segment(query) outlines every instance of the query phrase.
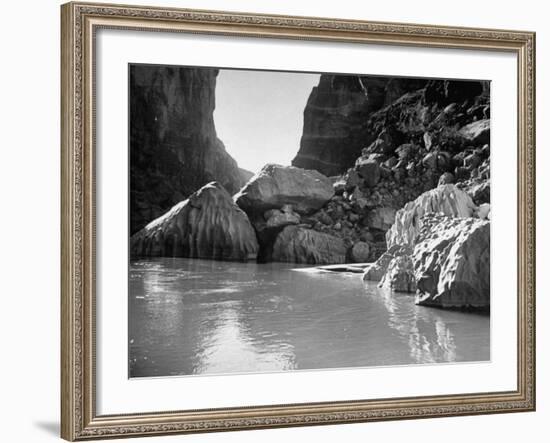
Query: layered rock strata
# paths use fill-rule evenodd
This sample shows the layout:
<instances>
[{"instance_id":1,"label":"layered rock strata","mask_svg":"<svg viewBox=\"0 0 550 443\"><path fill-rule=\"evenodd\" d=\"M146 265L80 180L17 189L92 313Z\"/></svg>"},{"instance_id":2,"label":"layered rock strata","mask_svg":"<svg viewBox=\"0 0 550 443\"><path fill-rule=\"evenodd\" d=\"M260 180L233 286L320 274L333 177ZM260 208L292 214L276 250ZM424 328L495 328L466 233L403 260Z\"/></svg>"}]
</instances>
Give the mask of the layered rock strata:
<instances>
[{"instance_id":1,"label":"layered rock strata","mask_svg":"<svg viewBox=\"0 0 550 443\"><path fill-rule=\"evenodd\" d=\"M308 169L315 169L328 176L340 174L353 164L365 144L365 135L364 124L371 113L387 105L407 92L421 88L427 81L420 79L406 79L370 76L336 75L324 74L310 95L304 113L304 128L299 151L291 164Z\"/></svg>"}]
</instances>

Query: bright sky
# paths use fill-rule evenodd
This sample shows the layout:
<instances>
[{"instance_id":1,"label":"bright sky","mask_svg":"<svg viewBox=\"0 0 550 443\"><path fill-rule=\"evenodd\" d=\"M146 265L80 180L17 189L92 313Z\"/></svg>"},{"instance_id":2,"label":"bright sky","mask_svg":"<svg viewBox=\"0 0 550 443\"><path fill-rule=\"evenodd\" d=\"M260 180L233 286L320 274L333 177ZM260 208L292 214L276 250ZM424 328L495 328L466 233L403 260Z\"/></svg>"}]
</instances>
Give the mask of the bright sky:
<instances>
[{"instance_id":1,"label":"bright sky","mask_svg":"<svg viewBox=\"0 0 550 443\"><path fill-rule=\"evenodd\" d=\"M233 70L221 69L217 78L216 95L216 107L214 116L217 133L228 151L241 167L256 173L267 163L276 163L289 166L298 151L303 128L303 112L312 89L319 81L319 74L312 74L277 72Z\"/></svg>"}]
</instances>

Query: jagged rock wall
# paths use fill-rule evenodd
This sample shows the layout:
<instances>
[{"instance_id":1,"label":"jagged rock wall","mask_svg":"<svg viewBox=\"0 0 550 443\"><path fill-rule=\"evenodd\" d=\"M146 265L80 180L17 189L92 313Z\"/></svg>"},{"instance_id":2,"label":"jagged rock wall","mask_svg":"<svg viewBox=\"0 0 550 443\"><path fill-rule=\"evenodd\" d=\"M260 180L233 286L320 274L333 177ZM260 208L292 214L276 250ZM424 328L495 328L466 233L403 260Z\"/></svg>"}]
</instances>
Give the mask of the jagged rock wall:
<instances>
[{"instance_id":1,"label":"jagged rock wall","mask_svg":"<svg viewBox=\"0 0 550 443\"><path fill-rule=\"evenodd\" d=\"M461 308L488 309L490 305L490 222L473 218L454 218L443 216L425 217L424 226L416 244L412 258L414 265L414 273L417 284L416 299L416 304L448 308Z\"/></svg>"},{"instance_id":2,"label":"jagged rock wall","mask_svg":"<svg viewBox=\"0 0 550 443\"><path fill-rule=\"evenodd\" d=\"M345 76L338 82L330 83L331 76L322 76L320 84L312 93L305 111L306 121L301 149L294 162L327 173L327 168L322 165L328 149L343 168L348 168L343 174L331 177L336 195L318 211L301 220L315 230L342 238L348 247L359 241L368 242L371 260L376 260L387 248L385 233L394 222L396 211L426 192L440 185L454 184L470 196L475 204L490 203L490 115L489 82L359 77ZM316 126L307 124L307 115L316 120ZM328 105L335 103L339 105L335 110ZM348 126L348 120L356 123Z\"/></svg>"},{"instance_id":3,"label":"jagged rock wall","mask_svg":"<svg viewBox=\"0 0 550 443\"><path fill-rule=\"evenodd\" d=\"M143 65L131 65L130 70L130 231L134 233L208 182L216 180L233 195L246 181L235 160L227 153L223 144L217 137L213 118L217 69Z\"/></svg>"},{"instance_id":4,"label":"jagged rock wall","mask_svg":"<svg viewBox=\"0 0 550 443\"><path fill-rule=\"evenodd\" d=\"M246 214L234 204L233 199L225 189L215 181L206 185L193 194L186 200L180 202L160 217L150 223L131 237L130 244L131 257L181 257L222 260L252 260L256 259L259 247L254 230Z\"/></svg>"},{"instance_id":5,"label":"jagged rock wall","mask_svg":"<svg viewBox=\"0 0 550 443\"><path fill-rule=\"evenodd\" d=\"M429 213L440 213L447 216L463 218L468 217L473 217L477 210L476 206L469 195L452 184L447 184L438 187L423 194L413 201L408 203L401 209L397 212L394 223L386 234L386 239L389 248L395 245L414 245L419 234L422 228L422 217Z\"/></svg>"}]
</instances>

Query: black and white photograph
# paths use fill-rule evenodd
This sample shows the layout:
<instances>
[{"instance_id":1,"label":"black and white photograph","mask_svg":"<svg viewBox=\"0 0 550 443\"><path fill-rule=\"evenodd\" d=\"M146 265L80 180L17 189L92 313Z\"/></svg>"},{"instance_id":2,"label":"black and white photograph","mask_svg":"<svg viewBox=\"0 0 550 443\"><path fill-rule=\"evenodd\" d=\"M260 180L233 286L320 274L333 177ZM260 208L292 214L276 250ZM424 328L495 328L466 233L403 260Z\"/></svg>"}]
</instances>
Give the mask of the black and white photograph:
<instances>
[{"instance_id":1,"label":"black and white photograph","mask_svg":"<svg viewBox=\"0 0 550 443\"><path fill-rule=\"evenodd\" d=\"M128 374L130 378L268 372L490 361L490 268L491 195L490 176L491 83L487 80L395 77L354 73L348 74L249 70L211 67L129 64L129 215Z\"/></svg>"}]
</instances>

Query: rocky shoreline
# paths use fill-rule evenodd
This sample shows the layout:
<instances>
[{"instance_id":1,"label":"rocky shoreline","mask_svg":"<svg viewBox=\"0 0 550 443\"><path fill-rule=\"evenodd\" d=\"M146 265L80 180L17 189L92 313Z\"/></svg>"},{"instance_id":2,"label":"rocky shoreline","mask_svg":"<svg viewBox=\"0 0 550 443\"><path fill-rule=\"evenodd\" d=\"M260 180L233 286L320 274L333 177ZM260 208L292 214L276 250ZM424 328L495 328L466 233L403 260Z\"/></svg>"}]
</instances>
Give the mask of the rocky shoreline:
<instances>
[{"instance_id":1,"label":"rocky shoreline","mask_svg":"<svg viewBox=\"0 0 550 443\"><path fill-rule=\"evenodd\" d=\"M170 256L224 260L274 261L320 265L345 265L332 271L363 272L355 263L373 263L362 273L365 280L377 281L381 287L414 294L416 304L453 309L490 309L490 108L487 82L415 80L349 76L322 76L318 87L314 88L305 110L304 135L294 166L266 165L244 184L245 171L241 171L216 137L212 119L214 74L208 72L205 80L197 71L187 78L173 73L167 79L158 73L160 85L173 84L182 89L209 83L207 108L198 99L191 103L202 112L193 115L192 132L211 134L201 142L218 150L216 155L230 166L230 173L218 162L217 167L226 172L221 175L205 164L196 168L210 171L199 180L193 192L182 185L174 196L178 181L173 178L162 203L150 201L156 193L135 194L137 218L130 241L131 257ZM146 165L141 162L131 174L159 186ZM186 140L187 132L172 131L169 121L164 128L159 128L154 143L161 143L163 134L172 132ZM175 100L172 118L183 119L182 104ZM138 152L146 152L152 143L149 135L148 142L138 141ZM180 162L176 176L188 172L185 162ZM177 197L178 201L173 203L159 216L160 208ZM155 104L164 100L147 95ZM150 217L149 223L140 228L146 216Z\"/></svg>"}]
</instances>

